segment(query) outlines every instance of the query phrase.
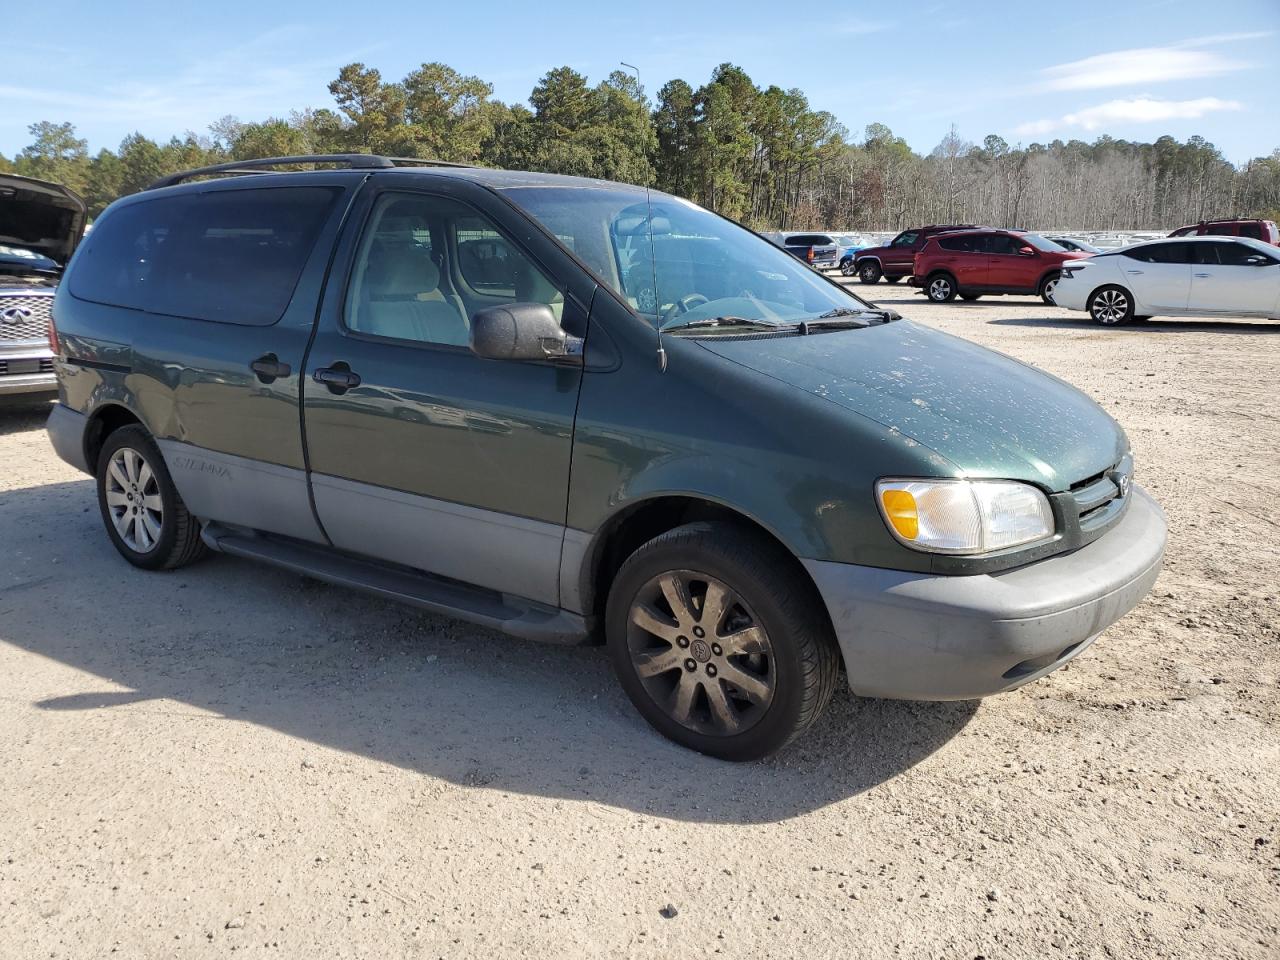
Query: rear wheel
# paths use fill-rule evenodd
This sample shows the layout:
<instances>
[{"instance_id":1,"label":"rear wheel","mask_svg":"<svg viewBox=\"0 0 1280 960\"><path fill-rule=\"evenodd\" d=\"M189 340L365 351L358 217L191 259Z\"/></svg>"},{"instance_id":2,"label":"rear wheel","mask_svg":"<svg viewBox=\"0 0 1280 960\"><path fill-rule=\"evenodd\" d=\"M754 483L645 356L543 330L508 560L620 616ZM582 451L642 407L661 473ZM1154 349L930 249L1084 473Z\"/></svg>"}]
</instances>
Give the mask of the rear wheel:
<instances>
[{"instance_id":1,"label":"rear wheel","mask_svg":"<svg viewBox=\"0 0 1280 960\"><path fill-rule=\"evenodd\" d=\"M954 279L946 274L933 274L926 282L926 291L930 300L937 303L949 302L955 299L957 291Z\"/></svg>"},{"instance_id":2,"label":"rear wheel","mask_svg":"<svg viewBox=\"0 0 1280 960\"><path fill-rule=\"evenodd\" d=\"M1049 305L1057 305L1053 299L1053 293L1060 279L1060 273L1054 272L1046 276L1041 282L1039 290L1039 294L1044 302Z\"/></svg>"},{"instance_id":3,"label":"rear wheel","mask_svg":"<svg viewBox=\"0 0 1280 960\"><path fill-rule=\"evenodd\" d=\"M176 490L160 452L152 438L141 426L133 425L119 428L107 438L100 453L95 473L101 514L109 537L123 557L136 566L146 569L174 569L199 559L206 553L197 520L190 515Z\"/></svg>"},{"instance_id":4,"label":"rear wheel","mask_svg":"<svg viewBox=\"0 0 1280 960\"><path fill-rule=\"evenodd\" d=\"M686 524L641 546L623 565L610 591L606 613L606 635L611 659L619 680L637 709L658 731L683 746L727 760L755 760L775 752L805 731L822 712L834 691L840 661L831 628L817 595L789 558L766 540L726 522Z\"/></svg>"},{"instance_id":5,"label":"rear wheel","mask_svg":"<svg viewBox=\"0 0 1280 960\"><path fill-rule=\"evenodd\" d=\"M1121 325L1133 319L1134 309L1132 298L1128 291L1118 286L1108 285L1097 289L1089 298L1089 312L1095 321L1103 325Z\"/></svg>"},{"instance_id":6,"label":"rear wheel","mask_svg":"<svg viewBox=\"0 0 1280 960\"><path fill-rule=\"evenodd\" d=\"M901 281L902 276L885 276L885 281L891 284L895 284Z\"/></svg>"},{"instance_id":7,"label":"rear wheel","mask_svg":"<svg viewBox=\"0 0 1280 960\"><path fill-rule=\"evenodd\" d=\"M857 267L857 271L860 281L867 284L873 284L879 281L882 275L881 269L878 263L872 260L862 262Z\"/></svg>"},{"instance_id":8,"label":"rear wheel","mask_svg":"<svg viewBox=\"0 0 1280 960\"><path fill-rule=\"evenodd\" d=\"M852 258L848 258L840 262L840 272L845 276L849 277L855 275L856 269Z\"/></svg>"}]
</instances>

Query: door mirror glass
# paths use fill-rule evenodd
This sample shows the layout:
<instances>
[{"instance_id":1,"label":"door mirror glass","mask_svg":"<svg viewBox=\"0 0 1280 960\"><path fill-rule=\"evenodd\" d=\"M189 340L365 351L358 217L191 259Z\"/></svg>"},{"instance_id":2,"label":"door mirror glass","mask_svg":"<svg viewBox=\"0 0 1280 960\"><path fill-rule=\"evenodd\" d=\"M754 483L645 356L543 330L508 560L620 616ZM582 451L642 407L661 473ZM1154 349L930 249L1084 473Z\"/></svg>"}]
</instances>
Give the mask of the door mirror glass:
<instances>
[{"instance_id":1,"label":"door mirror glass","mask_svg":"<svg viewBox=\"0 0 1280 960\"><path fill-rule=\"evenodd\" d=\"M516 302L477 311L471 319L470 344L472 351L480 357L497 360L534 360L538 361L581 358L583 341L567 334L559 324L550 306L544 303Z\"/></svg>"}]
</instances>

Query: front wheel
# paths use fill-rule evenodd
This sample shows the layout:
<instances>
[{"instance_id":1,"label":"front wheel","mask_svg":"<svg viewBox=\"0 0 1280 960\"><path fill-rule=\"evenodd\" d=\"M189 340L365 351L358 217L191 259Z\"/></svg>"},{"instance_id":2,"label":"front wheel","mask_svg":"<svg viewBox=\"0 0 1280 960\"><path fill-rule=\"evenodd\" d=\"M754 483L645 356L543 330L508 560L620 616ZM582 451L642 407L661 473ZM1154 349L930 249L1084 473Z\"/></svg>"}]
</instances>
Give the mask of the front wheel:
<instances>
[{"instance_id":1,"label":"front wheel","mask_svg":"<svg viewBox=\"0 0 1280 960\"><path fill-rule=\"evenodd\" d=\"M853 276L857 273L853 260L850 258L841 261L839 268L842 275L849 277Z\"/></svg>"},{"instance_id":2,"label":"front wheel","mask_svg":"<svg viewBox=\"0 0 1280 960\"><path fill-rule=\"evenodd\" d=\"M1060 274L1055 272L1045 277L1041 283L1039 293L1043 301L1047 304L1053 306L1057 306L1052 296L1060 279Z\"/></svg>"},{"instance_id":3,"label":"front wheel","mask_svg":"<svg viewBox=\"0 0 1280 960\"><path fill-rule=\"evenodd\" d=\"M158 448L149 434L141 426L133 425L118 429L109 435L100 453L95 474L101 515L109 537L122 556L136 566L146 569L174 569L199 559L207 551L200 537L199 523L189 513L174 485Z\"/></svg>"},{"instance_id":4,"label":"front wheel","mask_svg":"<svg viewBox=\"0 0 1280 960\"><path fill-rule=\"evenodd\" d=\"M1118 286L1108 285L1098 289L1090 297L1088 307L1090 314L1097 323L1110 326L1127 323L1134 318L1134 304L1128 291Z\"/></svg>"},{"instance_id":5,"label":"front wheel","mask_svg":"<svg viewBox=\"0 0 1280 960\"><path fill-rule=\"evenodd\" d=\"M681 526L646 543L623 564L610 591L606 612L606 639L616 674L635 707L655 729L679 744L723 760L746 761L767 757L803 733L823 711L834 691L840 661L831 628L816 592L788 557L762 538L729 523L705 522Z\"/></svg>"},{"instance_id":6,"label":"front wheel","mask_svg":"<svg viewBox=\"0 0 1280 960\"><path fill-rule=\"evenodd\" d=\"M937 303L949 302L955 299L957 292L955 282L950 276L943 274L937 274L928 279L926 288L929 299Z\"/></svg>"},{"instance_id":7,"label":"front wheel","mask_svg":"<svg viewBox=\"0 0 1280 960\"><path fill-rule=\"evenodd\" d=\"M857 271L860 281L867 284L875 284L881 278L882 274L879 264L873 261L865 261L857 266Z\"/></svg>"}]
</instances>

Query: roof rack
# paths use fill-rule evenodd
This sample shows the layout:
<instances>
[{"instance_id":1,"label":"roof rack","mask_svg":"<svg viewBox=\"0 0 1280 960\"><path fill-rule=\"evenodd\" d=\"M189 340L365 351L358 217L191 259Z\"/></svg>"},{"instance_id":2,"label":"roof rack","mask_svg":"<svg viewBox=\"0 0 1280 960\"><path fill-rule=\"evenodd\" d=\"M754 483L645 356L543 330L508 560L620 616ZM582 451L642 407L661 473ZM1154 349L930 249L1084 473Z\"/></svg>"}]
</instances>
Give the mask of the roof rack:
<instances>
[{"instance_id":1,"label":"roof rack","mask_svg":"<svg viewBox=\"0 0 1280 960\"><path fill-rule=\"evenodd\" d=\"M343 166L349 169L385 169L408 165L451 167L468 167L472 165L424 158L391 157L359 153L350 154L307 155L241 160L196 168L169 175L156 180L147 186L147 190L171 186L200 176L239 175L268 172L271 167L304 163L319 163Z\"/></svg>"}]
</instances>

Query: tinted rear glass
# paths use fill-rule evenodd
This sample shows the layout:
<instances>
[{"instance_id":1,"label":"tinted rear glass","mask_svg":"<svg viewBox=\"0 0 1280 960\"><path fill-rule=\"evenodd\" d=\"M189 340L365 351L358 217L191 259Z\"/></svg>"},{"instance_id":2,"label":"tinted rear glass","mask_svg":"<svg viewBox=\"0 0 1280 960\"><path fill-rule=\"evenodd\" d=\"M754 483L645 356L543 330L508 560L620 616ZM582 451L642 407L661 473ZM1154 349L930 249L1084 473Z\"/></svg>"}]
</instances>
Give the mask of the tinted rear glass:
<instances>
[{"instance_id":1,"label":"tinted rear glass","mask_svg":"<svg viewBox=\"0 0 1280 960\"><path fill-rule=\"evenodd\" d=\"M1263 232L1260 224L1246 223L1239 226L1239 235L1242 236L1260 240L1263 239Z\"/></svg>"},{"instance_id":2,"label":"tinted rear glass","mask_svg":"<svg viewBox=\"0 0 1280 960\"><path fill-rule=\"evenodd\" d=\"M828 235L804 234L790 235L786 240L786 244L792 246L821 246L830 245L834 242Z\"/></svg>"},{"instance_id":3,"label":"tinted rear glass","mask_svg":"<svg viewBox=\"0 0 1280 960\"><path fill-rule=\"evenodd\" d=\"M338 190L325 187L285 187L189 193L130 204L112 212L91 232L69 278L70 291L77 298L164 315L236 324L269 325L281 318Z\"/></svg>"}]
</instances>

